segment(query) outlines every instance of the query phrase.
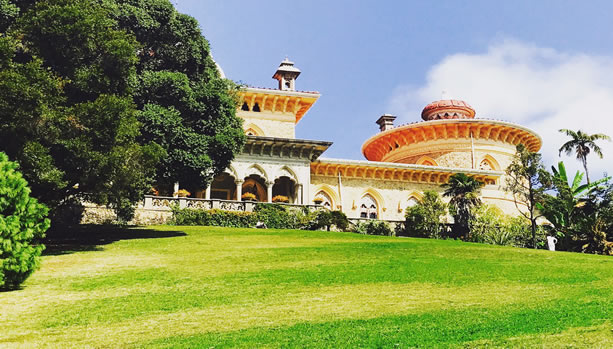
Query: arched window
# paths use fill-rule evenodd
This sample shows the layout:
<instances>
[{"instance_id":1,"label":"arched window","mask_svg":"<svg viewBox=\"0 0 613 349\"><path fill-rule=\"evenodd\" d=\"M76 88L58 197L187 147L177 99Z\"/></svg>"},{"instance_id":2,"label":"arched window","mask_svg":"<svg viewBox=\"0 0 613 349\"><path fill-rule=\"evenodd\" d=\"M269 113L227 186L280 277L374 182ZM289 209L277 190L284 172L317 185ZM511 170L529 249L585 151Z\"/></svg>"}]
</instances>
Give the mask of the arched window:
<instances>
[{"instance_id":1,"label":"arched window","mask_svg":"<svg viewBox=\"0 0 613 349\"><path fill-rule=\"evenodd\" d=\"M249 108L247 103L245 102L244 102L241 108L241 110L245 111L249 111Z\"/></svg>"},{"instance_id":2,"label":"arched window","mask_svg":"<svg viewBox=\"0 0 613 349\"><path fill-rule=\"evenodd\" d=\"M260 112L260 108L258 103L255 103L255 104L253 108L253 112Z\"/></svg>"},{"instance_id":3,"label":"arched window","mask_svg":"<svg viewBox=\"0 0 613 349\"><path fill-rule=\"evenodd\" d=\"M411 196L407 201L407 207L411 207L417 205L420 201L416 198L413 196Z\"/></svg>"},{"instance_id":4,"label":"arched window","mask_svg":"<svg viewBox=\"0 0 613 349\"><path fill-rule=\"evenodd\" d=\"M332 209L332 199L325 191L321 190L314 196L313 203L321 205L326 208L331 209Z\"/></svg>"},{"instance_id":5,"label":"arched window","mask_svg":"<svg viewBox=\"0 0 613 349\"><path fill-rule=\"evenodd\" d=\"M493 167L489 160L485 159L483 160L482 160L479 166L479 169L482 170L493 170Z\"/></svg>"},{"instance_id":6,"label":"arched window","mask_svg":"<svg viewBox=\"0 0 613 349\"><path fill-rule=\"evenodd\" d=\"M438 166L438 165L435 160L427 156L422 156L417 160L416 164L421 165L434 166Z\"/></svg>"},{"instance_id":7,"label":"arched window","mask_svg":"<svg viewBox=\"0 0 613 349\"><path fill-rule=\"evenodd\" d=\"M362 197L360 204L360 218L378 219L377 201L369 194L367 194Z\"/></svg>"}]
</instances>

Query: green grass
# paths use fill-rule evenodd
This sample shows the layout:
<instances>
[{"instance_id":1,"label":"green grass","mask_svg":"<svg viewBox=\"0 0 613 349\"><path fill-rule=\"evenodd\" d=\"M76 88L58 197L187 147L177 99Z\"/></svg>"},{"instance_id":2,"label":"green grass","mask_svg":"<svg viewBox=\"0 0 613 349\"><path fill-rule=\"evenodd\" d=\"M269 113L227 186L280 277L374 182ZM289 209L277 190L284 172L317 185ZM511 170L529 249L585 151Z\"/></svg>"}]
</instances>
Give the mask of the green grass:
<instances>
[{"instance_id":1,"label":"green grass","mask_svg":"<svg viewBox=\"0 0 613 349\"><path fill-rule=\"evenodd\" d=\"M613 347L613 257L499 247L451 241L365 236L348 233L162 226L143 229L124 229L93 227L69 232L49 247L41 268L27 281L22 290L0 293L0 347L161 347L165 348L222 347L492 347Z\"/></svg>"}]
</instances>

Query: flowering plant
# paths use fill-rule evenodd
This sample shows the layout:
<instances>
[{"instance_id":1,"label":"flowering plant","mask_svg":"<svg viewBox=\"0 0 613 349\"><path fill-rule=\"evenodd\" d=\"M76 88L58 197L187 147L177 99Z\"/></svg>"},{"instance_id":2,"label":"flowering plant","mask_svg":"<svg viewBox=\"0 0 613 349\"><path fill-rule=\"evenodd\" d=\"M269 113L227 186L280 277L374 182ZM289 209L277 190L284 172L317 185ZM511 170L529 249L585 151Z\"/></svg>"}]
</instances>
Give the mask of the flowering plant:
<instances>
[{"instance_id":1,"label":"flowering plant","mask_svg":"<svg viewBox=\"0 0 613 349\"><path fill-rule=\"evenodd\" d=\"M277 195L272 198L272 201L275 202L287 203L289 202L289 198L285 196L281 195Z\"/></svg>"},{"instance_id":2,"label":"flowering plant","mask_svg":"<svg viewBox=\"0 0 613 349\"><path fill-rule=\"evenodd\" d=\"M192 194L188 191L184 189L181 189L179 190L172 195L180 197L186 197Z\"/></svg>"},{"instance_id":3,"label":"flowering plant","mask_svg":"<svg viewBox=\"0 0 613 349\"><path fill-rule=\"evenodd\" d=\"M247 193L242 194L241 198L246 201L255 201L256 199L256 198L255 194L247 192Z\"/></svg>"}]
</instances>

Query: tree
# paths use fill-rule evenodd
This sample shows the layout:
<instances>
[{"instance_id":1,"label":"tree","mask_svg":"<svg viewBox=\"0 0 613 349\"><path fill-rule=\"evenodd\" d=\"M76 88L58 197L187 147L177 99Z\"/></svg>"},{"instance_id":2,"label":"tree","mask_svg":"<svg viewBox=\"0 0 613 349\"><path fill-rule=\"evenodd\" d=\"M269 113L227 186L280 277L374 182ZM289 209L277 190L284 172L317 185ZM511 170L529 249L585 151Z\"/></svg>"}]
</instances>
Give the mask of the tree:
<instances>
[{"instance_id":1,"label":"tree","mask_svg":"<svg viewBox=\"0 0 613 349\"><path fill-rule=\"evenodd\" d=\"M457 231L456 235L465 236L469 233L469 223L472 217L472 208L481 204L481 201L478 197L480 189L485 183L463 173L458 173L450 176L448 183L443 184L444 191L443 196L451 198L449 203L451 212L454 218L454 225Z\"/></svg>"},{"instance_id":2,"label":"tree","mask_svg":"<svg viewBox=\"0 0 613 349\"><path fill-rule=\"evenodd\" d=\"M196 20L189 16L177 12L168 0L111 0L104 2L117 21L118 27L134 35L137 42L138 61L136 67L135 99L143 127L141 139L142 143L153 142L162 146L166 152L157 170L156 179L159 184L171 184L178 181L203 186L229 165L235 154L241 151L246 139L242 127L242 120L236 116L236 85L220 77L215 63L211 58L209 44L201 33Z\"/></svg>"},{"instance_id":3,"label":"tree","mask_svg":"<svg viewBox=\"0 0 613 349\"><path fill-rule=\"evenodd\" d=\"M19 163L24 175L32 187L32 194L53 209L75 201L87 201L112 207L123 217L129 218L133 211L132 205L149 190L154 182L169 183L180 181L202 185L216 173L222 171L242 148L245 138L236 110L235 86L227 80L221 79L210 56L208 45L193 18L179 14L168 0L129 1L117 0L88 1L84 0L14 1L10 4L0 3L0 28L7 28L6 35L0 35L0 148Z\"/></svg>"},{"instance_id":4,"label":"tree","mask_svg":"<svg viewBox=\"0 0 613 349\"><path fill-rule=\"evenodd\" d=\"M409 236L436 238L440 238L440 225L447 211L447 205L442 201L438 192L430 190L425 190L423 199L415 205L407 208L405 216L405 230Z\"/></svg>"},{"instance_id":5,"label":"tree","mask_svg":"<svg viewBox=\"0 0 613 349\"><path fill-rule=\"evenodd\" d=\"M604 212L608 210L611 196L609 192L603 191L602 186L609 181L610 176L588 184L581 184L583 174L578 170L573 179L567 177L566 170L563 162L559 162L557 169L552 166L552 183L556 195L545 194L543 203L537 207L552 225L559 240L559 244L564 249L573 250L577 249L595 251L599 249L593 245L598 241L597 236L603 235L602 228L606 216ZM579 248L585 245L590 248Z\"/></svg>"},{"instance_id":6,"label":"tree","mask_svg":"<svg viewBox=\"0 0 613 349\"><path fill-rule=\"evenodd\" d=\"M550 181L548 174L545 170L539 153L529 151L523 144L518 144L516 150L512 163L506 168L506 185L505 189L513 194L514 203L521 215L530 220L533 246L536 250L537 244L536 234L537 228L537 220L540 216L537 210L537 204L542 202L545 190L547 189ZM525 205L525 208L520 208L520 204Z\"/></svg>"},{"instance_id":7,"label":"tree","mask_svg":"<svg viewBox=\"0 0 613 349\"><path fill-rule=\"evenodd\" d=\"M0 152L0 289L16 289L37 268L39 263L38 259L44 247L39 241L44 237L44 232L48 229L50 224L47 218L47 208L43 205L38 203L36 199L30 197L30 190L22 176L17 170L17 164L9 161L5 153Z\"/></svg>"},{"instance_id":8,"label":"tree","mask_svg":"<svg viewBox=\"0 0 613 349\"><path fill-rule=\"evenodd\" d=\"M572 138L561 146L559 150L559 153L565 152L569 156L574 152L575 152L577 159L580 160L584 168L588 185L590 183L589 174L587 166L587 157L592 150L601 158L603 158L602 149L594 142L598 140L606 140L611 141L610 137L604 134L596 134L590 135L580 130L576 132L568 129L560 129L559 131Z\"/></svg>"},{"instance_id":9,"label":"tree","mask_svg":"<svg viewBox=\"0 0 613 349\"><path fill-rule=\"evenodd\" d=\"M24 1L18 18L9 28L7 35L0 38L0 149L19 162L25 178L29 181L34 196L54 209L73 201L87 201L112 207L121 215L129 218L132 212L132 204L150 188L156 163L162 154L161 147L153 143L139 144L140 127L132 94L137 59L134 39L127 33L112 28L115 23L103 8L90 1L52 0L30 4Z\"/></svg>"}]
</instances>

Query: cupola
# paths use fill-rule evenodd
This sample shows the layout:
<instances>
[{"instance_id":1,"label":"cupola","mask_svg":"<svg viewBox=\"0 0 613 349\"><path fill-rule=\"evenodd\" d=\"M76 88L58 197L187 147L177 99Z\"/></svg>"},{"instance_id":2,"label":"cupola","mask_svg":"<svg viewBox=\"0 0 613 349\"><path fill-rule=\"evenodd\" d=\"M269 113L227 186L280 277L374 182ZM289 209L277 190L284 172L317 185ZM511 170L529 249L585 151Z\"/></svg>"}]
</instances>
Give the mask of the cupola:
<instances>
[{"instance_id":1,"label":"cupola","mask_svg":"<svg viewBox=\"0 0 613 349\"><path fill-rule=\"evenodd\" d=\"M440 100L428 104L423 110L421 115L423 120L427 121L445 119L470 119L475 117L475 110L465 102L460 100Z\"/></svg>"},{"instance_id":2,"label":"cupola","mask_svg":"<svg viewBox=\"0 0 613 349\"><path fill-rule=\"evenodd\" d=\"M299 76L301 72L298 68L294 67L294 62L291 62L287 57L281 62L279 67L273 76L273 79L279 80L279 90L294 91L296 90L295 85L295 79Z\"/></svg>"}]
</instances>

